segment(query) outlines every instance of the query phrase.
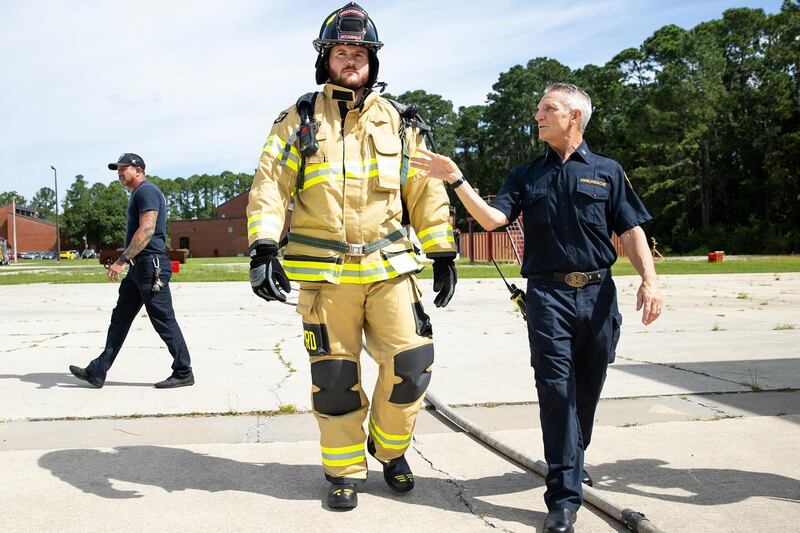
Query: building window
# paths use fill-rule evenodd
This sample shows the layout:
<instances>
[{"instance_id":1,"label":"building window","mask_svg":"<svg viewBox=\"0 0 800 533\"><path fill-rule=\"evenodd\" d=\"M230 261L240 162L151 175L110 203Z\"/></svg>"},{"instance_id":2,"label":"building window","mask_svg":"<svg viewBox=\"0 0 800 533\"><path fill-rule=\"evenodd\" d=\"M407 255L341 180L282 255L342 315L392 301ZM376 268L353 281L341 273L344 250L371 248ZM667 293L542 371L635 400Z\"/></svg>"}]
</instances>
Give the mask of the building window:
<instances>
[{"instance_id":1,"label":"building window","mask_svg":"<svg viewBox=\"0 0 800 533\"><path fill-rule=\"evenodd\" d=\"M228 229L228 233L231 234L233 233L233 229L232 226L229 226Z\"/></svg>"},{"instance_id":2,"label":"building window","mask_svg":"<svg viewBox=\"0 0 800 533\"><path fill-rule=\"evenodd\" d=\"M180 237L179 242L179 248L184 249L189 249L190 247L190 239L187 237Z\"/></svg>"}]
</instances>

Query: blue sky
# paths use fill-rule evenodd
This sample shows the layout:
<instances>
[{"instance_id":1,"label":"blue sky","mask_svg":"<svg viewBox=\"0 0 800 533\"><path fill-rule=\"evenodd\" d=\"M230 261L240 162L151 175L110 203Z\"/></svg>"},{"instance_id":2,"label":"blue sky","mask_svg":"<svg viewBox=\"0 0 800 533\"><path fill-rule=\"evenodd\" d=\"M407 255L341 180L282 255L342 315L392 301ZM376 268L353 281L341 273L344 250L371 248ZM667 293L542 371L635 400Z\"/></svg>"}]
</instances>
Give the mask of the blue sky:
<instances>
[{"instance_id":1,"label":"blue sky","mask_svg":"<svg viewBox=\"0 0 800 533\"><path fill-rule=\"evenodd\" d=\"M4 0L0 5L0 66L0 191L16 190L29 199L43 186L53 187L52 164L58 168L60 199L79 173L92 183L116 178L105 166L125 151L137 152L146 160L148 172L166 178L224 171L252 172L274 117L301 94L314 89L314 51L311 44L324 18L344 1L195 0L91 1ZM759 7L772 14L780 10L781 0L764 1L712 0L574 0L564 7L553 1L393 1L363 0L362 4L376 23L382 41L380 77L394 94L419 88L444 96L457 106L483 103L499 73L534 57L549 56L571 67L604 63L624 48L636 47L662 25L675 24L688 28L716 17L730 7Z\"/></svg>"}]
</instances>

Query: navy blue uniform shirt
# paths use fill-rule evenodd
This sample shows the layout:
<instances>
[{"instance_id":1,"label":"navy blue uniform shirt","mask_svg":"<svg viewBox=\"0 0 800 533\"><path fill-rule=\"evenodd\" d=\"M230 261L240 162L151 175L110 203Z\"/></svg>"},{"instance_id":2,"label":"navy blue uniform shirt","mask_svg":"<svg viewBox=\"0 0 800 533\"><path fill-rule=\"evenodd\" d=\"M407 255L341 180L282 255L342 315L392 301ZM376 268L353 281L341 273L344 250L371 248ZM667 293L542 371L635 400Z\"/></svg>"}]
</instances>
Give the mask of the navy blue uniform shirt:
<instances>
[{"instance_id":1,"label":"navy blue uniform shirt","mask_svg":"<svg viewBox=\"0 0 800 533\"><path fill-rule=\"evenodd\" d=\"M521 214L523 218L525 250L521 272L522 276L554 272L593 271L610 267L617 258L611 238L612 231L618 235L651 219L650 215L628 181L620 164L610 158L593 153L583 141L564 163L556 152L550 149L540 158L512 170L491 205L502 212L511 223Z\"/></svg>"},{"instance_id":2,"label":"navy blue uniform shirt","mask_svg":"<svg viewBox=\"0 0 800 533\"><path fill-rule=\"evenodd\" d=\"M125 242L125 249L129 245L135 232L139 228L140 214L149 211L157 211L158 213L154 235L139 255L156 254L166 254L166 247L165 243L167 210L165 197L155 184L145 180L131 193L127 209L127 232Z\"/></svg>"}]
</instances>

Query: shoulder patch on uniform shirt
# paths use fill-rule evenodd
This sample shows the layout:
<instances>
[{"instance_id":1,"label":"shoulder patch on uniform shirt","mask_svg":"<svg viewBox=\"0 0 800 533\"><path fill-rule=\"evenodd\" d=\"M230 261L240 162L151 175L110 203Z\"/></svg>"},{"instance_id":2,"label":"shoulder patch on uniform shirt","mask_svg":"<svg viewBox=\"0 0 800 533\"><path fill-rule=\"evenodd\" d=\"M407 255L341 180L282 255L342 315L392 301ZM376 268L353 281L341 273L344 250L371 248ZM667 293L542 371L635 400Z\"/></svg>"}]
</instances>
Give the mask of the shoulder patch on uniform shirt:
<instances>
[{"instance_id":1,"label":"shoulder patch on uniform shirt","mask_svg":"<svg viewBox=\"0 0 800 533\"><path fill-rule=\"evenodd\" d=\"M632 184L626 173L623 170L623 175L625 179L628 184L629 188L630 186L632 190L633 188Z\"/></svg>"},{"instance_id":2,"label":"shoulder patch on uniform shirt","mask_svg":"<svg viewBox=\"0 0 800 533\"><path fill-rule=\"evenodd\" d=\"M582 183L586 183L603 187L607 187L607 183L605 181L587 178L580 178L580 182Z\"/></svg>"},{"instance_id":3,"label":"shoulder patch on uniform shirt","mask_svg":"<svg viewBox=\"0 0 800 533\"><path fill-rule=\"evenodd\" d=\"M281 122L288 116L288 112L283 110L275 120L273 123L273 124L277 124Z\"/></svg>"}]
</instances>

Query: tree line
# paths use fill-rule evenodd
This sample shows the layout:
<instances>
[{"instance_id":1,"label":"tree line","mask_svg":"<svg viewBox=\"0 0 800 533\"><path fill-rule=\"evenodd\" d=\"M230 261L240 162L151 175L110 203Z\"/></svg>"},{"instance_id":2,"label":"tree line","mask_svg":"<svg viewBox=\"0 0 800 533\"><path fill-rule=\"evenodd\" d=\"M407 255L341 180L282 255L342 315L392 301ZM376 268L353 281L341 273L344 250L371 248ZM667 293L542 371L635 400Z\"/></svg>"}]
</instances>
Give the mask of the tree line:
<instances>
[{"instance_id":1,"label":"tree line","mask_svg":"<svg viewBox=\"0 0 800 533\"><path fill-rule=\"evenodd\" d=\"M546 147L537 138L534 116L545 85L556 81L571 82L585 88L592 98L594 113L585 135L589 148L618 160L654 218L645 230L659 241L661 252L703 253L710 249L725 249L732 253L800 253L800 2L785 0L778 14L767 14L761 9L740 8L727 10L720 19L705 22L687 31L674 25L663 26L636 48L624 49L604 65L588 65L574 70L551 58L536 58L500 74L485 104L457 108L443 96L418 90L387 97L418 105L427 121L434 126L439 151L452 157L483 196L497 192L511 168L540 156ZM124 239L126 194L117 183L88 185L79 175L63 200L64 232L77 243L83 234L103 247L115 246ZM172 220L215 217L217 205L250 188L253 175L227 172L172 179L151 178L166 195ZM43 187L28 204L49 217L54 210L53 190ZM466 230L466 213L453 194L458 226ZM0 205L9 197L11 193L0 193Z\"/></svg>"},{"instance_id":2,"label":"tree line","mask_svg":"<svg viewBox=\"0 0 800 533\"><path fill-rule=\"evenodd\" d=\"M82 244L84 235L89 246L101 249L116 248L124 242L127 227L126 208L129 196L127 191L115 180L107 184L100 182L88 185L83 175L77 175L61 201L59 221L62 235L75 246ZM146 176L149 180L158 186L164 194L168 205L169 220L215 218L217 206L250 188L253 178L251 174L225 171L217 175L202 174L184 178L166 179L155 176ZM43 219L55 222L55 194L52 188L42 187L29 201L14 191L0 193L0 206L11 202L12 195L18 204L35 209Z\"/></svg>"},{"instance_id":3,"label":"tree line","mask_svg":"<svg viewBox=\"0 0 800 533\"><path fill-rule=\"evenodd\" d=\"M484 105L461 107L455 112L450 101L415 90L396 97L405 103L416 101L435 127L440 151L451 156L483 196L498 191L510 169L542 155L545 146L536 138L535 111L545 85L555 81L572 82L586 89L592 98L594 113L585 135L589 148L618 160L655 219L645 228L668 252L695 253L724 248L737 253L800 253L800 5L797 0L785 0L780 11L772 16L760 9L738 8L725 11L721 19L702 23L688 31L671 24L660 28L637 48L624 49L603 66L590 65L574 70L550 58L535 58L500 75ZM454 197L461 225L467 215Z\"/></svg>"}]
</instances>

